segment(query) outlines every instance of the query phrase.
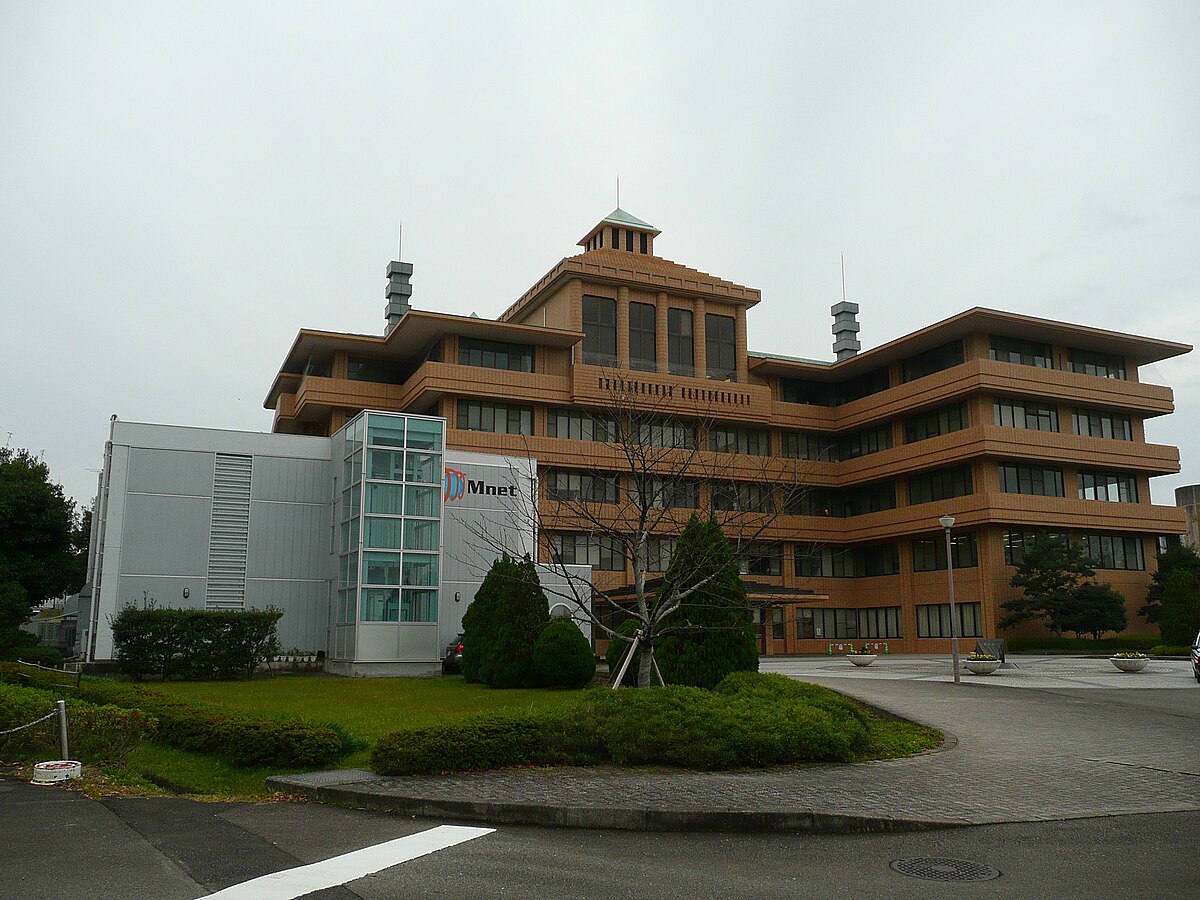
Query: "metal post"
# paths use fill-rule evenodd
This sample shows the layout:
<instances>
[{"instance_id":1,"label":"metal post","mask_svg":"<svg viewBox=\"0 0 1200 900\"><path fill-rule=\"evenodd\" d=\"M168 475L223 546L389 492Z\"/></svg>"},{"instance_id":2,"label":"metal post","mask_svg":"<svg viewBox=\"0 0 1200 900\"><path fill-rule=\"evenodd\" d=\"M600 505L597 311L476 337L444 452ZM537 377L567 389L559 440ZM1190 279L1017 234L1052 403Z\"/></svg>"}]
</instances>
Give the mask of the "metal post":
<instances>
[{"instance_id":1,"label":"metal post","mask_svg":"<svg viewBox=\"0 0 1200 900\"><path fill-rule=\"evenodd\" d=\"M65 700L58 700L56 704L57 718L59 732L61 760L70 760L68 742L67 719Z\"/></svg>"},{"instance_id":2,"label":"metal post","mask_svg":"<svg viewBox=\"0 0 1200 900\"><path fill-rule=\"evenodd\" d=\"M958 624L956 611L951 536L952 517L944 517L941 521L944 527L947 563L949 604L951 623L953 669L954 683L959 684L961 680L960 673L960 658L958 636ZM950 518L950 524L946 524L944 518Z\"/></svg>"}]
</instances>

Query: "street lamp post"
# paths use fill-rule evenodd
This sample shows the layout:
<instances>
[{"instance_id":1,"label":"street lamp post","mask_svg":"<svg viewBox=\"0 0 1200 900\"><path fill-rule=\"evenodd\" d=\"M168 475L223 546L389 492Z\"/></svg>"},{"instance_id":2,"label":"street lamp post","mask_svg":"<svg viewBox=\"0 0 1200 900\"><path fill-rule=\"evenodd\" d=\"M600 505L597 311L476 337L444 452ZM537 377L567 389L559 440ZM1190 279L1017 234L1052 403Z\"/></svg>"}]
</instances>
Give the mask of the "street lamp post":
<instances>
[{"instance_id":1,"label":"street lamp post","mask_svg":"<svg viewBox=\"0 0 1200 900\"><path fill-rule=\"evenodd\" d=\"M954 683L961 683L960 670L960 658L958 638L958 623L956 611L951 536L951 529L955 521L954 516L944 515L938 520L944 531L947 563L949 606L951 621L951 632L953 667Z\"/></svg>"}]
</instances>

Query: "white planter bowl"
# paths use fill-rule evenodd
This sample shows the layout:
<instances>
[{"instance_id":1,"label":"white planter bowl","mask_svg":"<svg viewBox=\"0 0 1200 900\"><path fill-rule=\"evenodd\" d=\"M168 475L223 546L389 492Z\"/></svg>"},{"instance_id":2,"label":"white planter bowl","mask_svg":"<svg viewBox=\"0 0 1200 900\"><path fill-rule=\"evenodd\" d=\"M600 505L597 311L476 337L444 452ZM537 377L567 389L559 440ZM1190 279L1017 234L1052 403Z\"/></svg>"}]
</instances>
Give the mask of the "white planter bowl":
<instances>
[{"instance_id":1,"label":"white planter bowl","mask_svg":"<svg viewBox=\"0 0 1200 900\"><path fill-rule=\"evenodd\" d=\"M877 654L848 654L847 657L854 665L862 667L871 665L877 659Z\"/></svg>"},{"instance_id":2,"label":"white planter bowl","mask_svg":"<svg viewBox=\"0 0 1200 900\"><path fill-rule=\"evenodd\" d=\"M978 675L989 675L995 672L1000 666L1000 660L972 660L968 659L963 661L963 665L972 673Z\"/></svg>"},{"instance_id":3,"label":"white planter bowl","mask_svg":"<svg viewBox=\"0 0 1200 900\"><path fill-rule=\"evenodd\" d=\"M1110 657L1110 661L1120 670L1127 673L1135 673L1140 672L1146 668L1149 662L1149 658L1124 658Z\"/></svg>"}]
</instances>

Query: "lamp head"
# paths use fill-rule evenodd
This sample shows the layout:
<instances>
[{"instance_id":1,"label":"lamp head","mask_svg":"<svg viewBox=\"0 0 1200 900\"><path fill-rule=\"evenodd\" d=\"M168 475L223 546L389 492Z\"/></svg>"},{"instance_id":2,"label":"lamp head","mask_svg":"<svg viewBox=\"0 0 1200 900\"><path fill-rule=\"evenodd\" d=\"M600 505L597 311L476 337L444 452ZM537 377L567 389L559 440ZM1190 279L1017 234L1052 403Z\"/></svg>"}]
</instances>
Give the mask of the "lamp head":
<instances>
[{"instance_id":1,"label":"lamp head","mask_svg":"<svg viewBox=\"0 0 1200 900\"><path fill-rule=\"evenodd\" d=\"M955 524L955 517L948 515L939 518L940 525L945 529L949 530Z\"/></svg>"}]
</instances>

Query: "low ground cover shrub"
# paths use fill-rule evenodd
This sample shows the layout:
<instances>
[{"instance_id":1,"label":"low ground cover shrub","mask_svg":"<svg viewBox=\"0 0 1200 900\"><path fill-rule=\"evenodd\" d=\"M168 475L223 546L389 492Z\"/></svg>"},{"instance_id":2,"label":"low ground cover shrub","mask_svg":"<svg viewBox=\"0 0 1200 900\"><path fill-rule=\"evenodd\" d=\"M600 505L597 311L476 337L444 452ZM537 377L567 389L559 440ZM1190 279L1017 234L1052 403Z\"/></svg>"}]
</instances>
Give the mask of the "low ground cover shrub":
<instances>
[{"instance_id":1,"label":"low ground cover shrub","mask_svg":"<svg viewBox=\"0 0 1200 900\"><path fill-rule=\"evenodd\" d=\"M10 664L0 664L0 680L27 683L32 686L68 692L75 698L94 704L109 704L126 709L139 710L154 717L158 724L155 741L179 749L212 754L241 767L271 764L283 767L325 766L362 745L343 729L340 734L330 727L297 720L248 716L215 707L183 701L133 684L83 677L76 688L73 680L51 672L23 669Z\"/></svg>"},{"instance_id":2,"label":"low ground cover shrub","mask_svg":"<svg viewBox=\"0 0 1200 900\"><path fill-rule=\"evenodd\" d=\"M371 755L371 766L380 774L397 775L485 769L520 765L591 764L603 762L669 765L700 769L768 766L801 762L848 761L869 744L871 716L851 701L827 689L790 681L783 676L737 673L724 679L715 691L679 686L613 691L604 687L585 692L577 702L555 709L508 711L392 733L377 743Z\"/></svg>"},{"instance_id":3,"label":"low ground cover shrub","mask_svg":"<svg viewBox=\"0 0 1200 900\"><path fill-rule=\"evenodd\" d=\"M67 698L69 750L74 758L87 761L121 763L133 747L155 734L157 720L139 710L125 709L110 705L97 705ZM54 710L59 696L52 691L0 683L0 731L15 728L38 719ZM60 752L57 721L53 719L0 738L0 758L11 761L56 758Z\"/></svg>"}]
</instances>

